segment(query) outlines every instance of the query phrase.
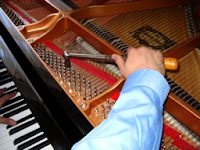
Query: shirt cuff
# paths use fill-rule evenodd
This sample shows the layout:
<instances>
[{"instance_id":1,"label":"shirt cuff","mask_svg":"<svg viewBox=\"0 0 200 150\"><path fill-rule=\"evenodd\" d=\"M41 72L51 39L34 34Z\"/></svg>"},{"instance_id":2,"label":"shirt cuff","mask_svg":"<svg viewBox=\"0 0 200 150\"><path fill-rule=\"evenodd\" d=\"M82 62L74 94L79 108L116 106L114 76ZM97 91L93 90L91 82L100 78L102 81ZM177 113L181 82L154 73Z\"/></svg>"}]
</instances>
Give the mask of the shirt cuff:
<instances>
[{"instance_id":1,"label":"shirt cuff","mask_svg":"<svg viewBox=\"0 0 200 150\"><path fill-rule=\"evenodd\" d=\"M165 101L170 90L170 87L168 83L162 74L155 70L149 69L141 69L139 70L138 70L129 75L125 82L125 83L123 87L122 92L131 87L136 86L145 86L151 88L159 96L160 100L160 104L163 105L164 101Z\"/></svg>"}]
</instances>

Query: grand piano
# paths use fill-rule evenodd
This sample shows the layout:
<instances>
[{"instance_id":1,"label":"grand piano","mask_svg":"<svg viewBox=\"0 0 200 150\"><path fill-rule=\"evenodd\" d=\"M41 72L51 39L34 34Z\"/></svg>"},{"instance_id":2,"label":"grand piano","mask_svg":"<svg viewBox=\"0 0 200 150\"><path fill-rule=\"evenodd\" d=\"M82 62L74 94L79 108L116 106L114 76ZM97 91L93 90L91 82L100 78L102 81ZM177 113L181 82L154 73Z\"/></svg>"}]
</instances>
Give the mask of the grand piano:
<instances>
[{"instance_id":1,"label":"grand piano","mask_svg":"<svg viewBox=\"0 0 200 150\"><path fill-rule=\"evenodd\" d=\"M87 134L90 130L98 125L105 119L117 100L125 80L121 75L116 65L103 63L89 60L83 60L70 58L71 68L67 67L63 55L64 51L75 53L92 54L126 54L126 49L130 46L138 47L142 45L162 51L165 58L169 57L176 58L179 62L179 68L175 70L168 68L166 78L171 87L171 91L164 106L164 120L162 141L160 145L160 149L200 149L200 104L199 77L200 69L199 65L200 59L200 53L198 47L200 43L199 24L200 18L199 14L200 10L200 6L199 1L187 0L188 1L157 0L153 3L146 0L139 0L135 1L127 0L97 0L93 1L69 0L65 1L41 0L0 0L1 40L1 62L4 69L10 77L8 81L1 77L3 81L1 87L8 86L8 92L12 91L13 85L15 90L19 91L21 98L19 108L26 106L25 111L30 109L30 112L26 115L20 110L16 112L14 107L16 102L11 100L1 108L0 112L2 116L10 112L14 111L9 117L14 118L20 114L24 114L18 118L18 127L1 126L6 137L0 137L0 148L5 149L70 149L72 145L78 141ZM38 124L38 129L29 129L32 124ZM11 81L14 85L6 84ZM21 130L21 125L25 126ZM32 132L35 136L30 136Z\"/></svg>"}]
</instances>

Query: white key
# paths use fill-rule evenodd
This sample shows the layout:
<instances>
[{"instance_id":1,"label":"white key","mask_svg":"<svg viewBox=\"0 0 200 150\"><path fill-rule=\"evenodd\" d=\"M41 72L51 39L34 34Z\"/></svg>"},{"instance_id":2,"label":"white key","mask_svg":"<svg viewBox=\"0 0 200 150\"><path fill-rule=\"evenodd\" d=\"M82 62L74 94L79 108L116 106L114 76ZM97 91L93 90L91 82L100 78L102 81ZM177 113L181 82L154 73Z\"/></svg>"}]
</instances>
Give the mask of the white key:
<instances>
[{"instance_id":1,"label":"white key","mask_svg":"<svg viewBox=\"0 0 200 150\"><path fill-rule=\"evenodd\" d=\"M15 87L11 88L13 89L6 90L6 92L4 92L5 94L9 92L17 89L16 85Z\"/></svg>"},{"instance_id":2,"label":"white key","mask_svg":"<svg viewBox=\"0 0 200 150\"><path fill-rule=\"evenodd\" d=\"M33 113L29 110L31 109L27 109L17 114L10 117L12 119L18 121L16 120L20 120L20 119L25 117Z\"/></svg>"},{"instance_id":3,"label":"white key","mask_svg":"<svg viewBox=\"0 0 200 150\"><path fill-rule=\"evenodd\" d=\"M2 137L3 138L6 134L7 135L8 134L8 130L6 129L7 125L2 125L5 127L1 128L0 133L0 142Z\"/></svg>"},{"instance_id":4,"label":"white key","mask_svg":"<svg viewBox=\"0 0 200 150\"><path fill-rule=\"evenodd\" d=\"M17 148L18 147L14 147L16 146L10 141L6 143L2 145L1 144L1 149L3 150L7 150L8 148L13 147L13 150L16 150Z\"/></svg>"},{"instance_id":5,"label":"white key","mask_svg":"<svg viewBox=\"0 0 200 150\"><path fill-rule=\"evenodd\" d=\"M13 120L18 121L18 120L27 116L31 114L31 112L28 108L27 110L23 111L18 114L15 115L11 117ZM6 128L7 126L3 129L0 131L1 134L0 135L1 138L5 133L6 132L10 132L7 130L10 130L22 124L23 123L27 122L28 121L25 121L12 127L8 129Z\"/></svg>"},{"instance_id":6,"label":"white key","mask_svg":"<svg viewBox=\"0 0 200 150\"><path fill-rule=\"evenodd\" d=\"M14 126L6 130L5 130L4 134L5 133L4 136L3 136L0 138L0 146L2 144L9 140L6 135L9 133L10 130L12 130L14 128L18 127L19 126L34 119L34 118L31 118L21 123L16 125L16 126ZM12 134L15 135L15 134ZM19 132L20 132L20 131ZM16 133L17 134L17 133ZM3 135L3 134L2 135ZM12 136L12 135L11 136Z\"/></svg>"},{"instance_id":7,"label":"white key","mask_svg":"<svg viewBox=\"0 0 200 150\"><path fill-rule=\"evenodd\" d=\"M14 99L16 97L21 96L21 93L19 92L17 92L15 96L9 99L10 100Z\"/></svg>"},{"instance_id":8,"label":"white key","mask_svg":"<svg viewBox=\"0 0 200 150\"><path fill-rule=\"evenodd\" d=\"M19 126L26 123L35 119L35 117L32 117L22 122L17 124L18 125L13 126L10 128L8 129L10 130Z\"/></svg>"},{"instance_id":9,"label":"white key","mask_svg":"<svg viewBox=\"0 0 200 150\"><path fill-rule=\"evenodd\" d=\"M4 115L16 110L21 108L22 107L26 106L28 104L24 104L22 105L17 107L2 114Z\"/></svg>"},{"instance_id":10,"label":"white key","mask_svg":"<svg viewBox=\"0 0 200 150\"><path fill-rule=\"evenodd\" d=\"M35 138L36 138L41 135L45 133L41 132L27 139L22 142L18 143L16 146L22 145L23 144Z\"/></svg>"},{"instance_id":11,"label":"white key","mask_svg":"<svg viewBox=\"0 0 200 150\"><path fill-rule=\"evenodd\" d=\"M7 83L6 83L0 86L0 89L4 88L8 88L16 84L12 81Z\"/></svg>"},{"instance_id":12,"label":"white key","mask_svg":"<svg viewBox=\"0 0 200 150\"><path fill-rule=\"evenodd\" d=\"M42 139L43 140L36 142L38 143L35 143L28 147L23 150L28 150L34 147L35 146L39 145L39 144L44 142L48 140L49 139L46 138Z\"/></svg>"},{"instance_id":13,"label":"white key","mask_svg":"<svg viewBox=\"0 0 200 150\"><path fill-rule=\"evenodd\" d=\"M10 104L3 107L0 108L3 109L4 109L11 106L24 100L25 99L21 99L21 100L16 101Z\"/></svg>"},{"instance_id":14,"label":"white key","mask_svg":"<svg viewBox=\"0 0 200 150\"><path fill-rule=\"evenodd\" d=\"M8 101L13 99L19 96L21 96L21 93L20 92L16 92L18 93L13 97L8 100ZM13 103L10 104L3 107L1 108L5 108L9 106L13 105Z\"/></svg>"},{"instance_id":15,"label":"white key","mask_svg":"<svg viewBox=\"0 0 200 150\"><path fill-rule=\"evenodd\" d=\"M0 124L0 136L1 138L1 133L3 133L4 129L8 126L4 124Z\"/></svg>"},{"instance_id":16,"label":"white key","mask_svg":"<svg viewBox=\"0 0 200 150\"><path fill-rule=\"evenodd\" d=\"M7 138L10 140L6 142L2 144L1 143L1 147L5 149L11 148L14 144L13 143L15 139L24 135L30 132L39 128L39 124L37 123L36 123L32 125L14 134L10 136L8 133L6 137L3 137L6 139ZM0 140L1 142L1 138Z\"/></svg>"},{"instance_id":17,"label":"white key","mask_svg":"<svg viewBox=\"0 0 200 150\"><path fill-rule=\"evenodd\" d=\"M0 73L6 71L8 70L5 68L1 69L0 68Z\"/></svg>"},{"instance_id":18,"label":"white key","mask_svg":"<svg viewBox=\"0 0 200 150\"><path fill-rule=\"evenodd\" d=\"M41 149L42 150L54 150L54 149L51 144L50 144L46 146Z\"/></svg>"}]
</instances>

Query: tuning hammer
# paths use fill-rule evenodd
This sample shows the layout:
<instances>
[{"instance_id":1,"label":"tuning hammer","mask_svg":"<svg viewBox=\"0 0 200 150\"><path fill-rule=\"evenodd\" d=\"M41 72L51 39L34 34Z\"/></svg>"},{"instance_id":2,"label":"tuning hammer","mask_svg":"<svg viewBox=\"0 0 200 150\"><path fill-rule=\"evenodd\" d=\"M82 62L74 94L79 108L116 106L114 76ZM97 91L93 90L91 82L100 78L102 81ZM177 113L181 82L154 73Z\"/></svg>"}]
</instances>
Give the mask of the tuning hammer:
<instances>
[{"instance_id":1,"label":"tuning hammer","mask_svg":"<svg viewBox=\"0 0 200 150\"><path fill-rule=\"evenodd\" d=\"M69 66L70 68L70 63L69 59L70 57L82 59L84 60L87 59L100 62L107 63L114 63L116 62L112 59L112 55L98 54L85 54L73 53L69 53L66 51L64 51L63 56L65 58L65 62L68 68ZM178 60L175 58L168 57L164 57L164 62L166 71L167 70L177 70L178 66ZM127 57L126 55L122 55L122 56L125 61Z\"/></svg>"}]
</instances>

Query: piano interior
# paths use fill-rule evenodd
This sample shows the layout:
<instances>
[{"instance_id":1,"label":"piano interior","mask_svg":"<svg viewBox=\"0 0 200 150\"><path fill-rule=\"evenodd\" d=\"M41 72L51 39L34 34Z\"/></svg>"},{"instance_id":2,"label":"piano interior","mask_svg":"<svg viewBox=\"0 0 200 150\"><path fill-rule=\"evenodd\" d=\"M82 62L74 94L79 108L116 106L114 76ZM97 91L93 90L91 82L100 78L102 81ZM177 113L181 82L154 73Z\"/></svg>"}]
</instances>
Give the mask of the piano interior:
<instances>
[{"instance_id":1,"label":"piano interior","mask_svg":"<svg viewBox=\"0 0 200 150\"><path fill-rule=\"evenodd\" d=\"M84 1L78 0L64 1L24 0L1 0L0 6L1 22L13 37L23 53L30 62L46 84L53 89L61 89L63 93L67 96L64 103L73 102L73 106L79 111L92 127L96 127L105 119L117 100L125 80L121 75L116 65L101 63L89 60L82 60L74 58L70 58L70 67L66 67L66 62L63 56L64 51L76 53L97 54L126 54L126 51L129 46L138 47L143 45L149 47L162 51L164 56L176 58L179 62L179 68L176 70L167 70L166 78L171 88L171 90L164 107L164 123L162 141L159 149L199 149L200 147L200 79L200 52L198 48L200 43L199 24L200 17L198 13L200 10L200 5L199 1L187 0L188 1L157 0L153 3L146 0L90 0ZM67 114L73 118L77 118L76 114ZM61 105L62 109L66 109L66 107Z\"/></svg>"}]
</instances>

